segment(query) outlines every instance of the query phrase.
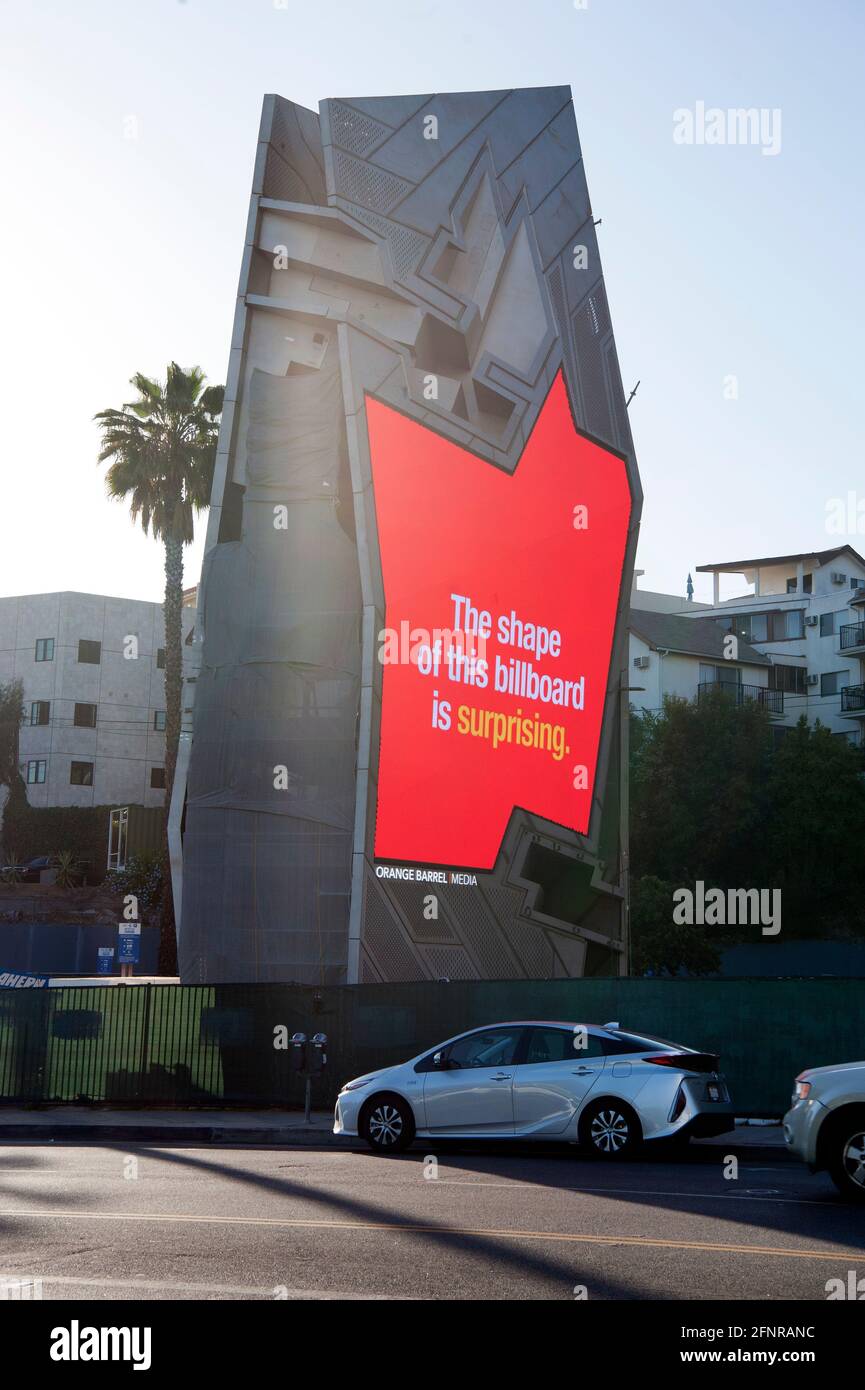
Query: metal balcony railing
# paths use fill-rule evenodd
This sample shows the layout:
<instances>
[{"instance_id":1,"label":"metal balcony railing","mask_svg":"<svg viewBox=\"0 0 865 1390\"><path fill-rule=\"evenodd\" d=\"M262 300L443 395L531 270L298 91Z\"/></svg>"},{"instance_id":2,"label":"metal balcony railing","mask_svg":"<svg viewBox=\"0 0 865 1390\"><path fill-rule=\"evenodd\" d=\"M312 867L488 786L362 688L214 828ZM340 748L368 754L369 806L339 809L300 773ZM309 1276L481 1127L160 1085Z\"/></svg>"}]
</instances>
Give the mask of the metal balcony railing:
<instances>
[{"instance_id":1,"label":"metal balcony railing","mask_svg":"<svg viewBox=\"0 0 865 1390\"><path fill-rule=\"evenodd\" d=\"M735 699L737 704L741 705L747 701L753 701L759 704L773 714L783 715L784 711L784 692L760 686L730 681L717 680L710 682L701 682L698 686L698 698L703 697L706 693L720 691L725 695Z\"/></svg>"},{"instance_id":2,"label":"metal balcony railing","mask_svg":"<svg viewBox=\"0 0 865 1390\"><path fill-rule=\"evenodd\" d=\"M841 713L865 713L865 684L841 687Z\"/></svg>"},{"instance_id":3,"label":"metal balcony railing","mask_svg":"<svg viewBox=\"0 0 865 1390\"><path fill-rule=\"evenodd\" d=\"M865 645L865 622L842 625L839 629L840 639L840 647L842 651L847 650Z\"/></svg>"}]
</instances>

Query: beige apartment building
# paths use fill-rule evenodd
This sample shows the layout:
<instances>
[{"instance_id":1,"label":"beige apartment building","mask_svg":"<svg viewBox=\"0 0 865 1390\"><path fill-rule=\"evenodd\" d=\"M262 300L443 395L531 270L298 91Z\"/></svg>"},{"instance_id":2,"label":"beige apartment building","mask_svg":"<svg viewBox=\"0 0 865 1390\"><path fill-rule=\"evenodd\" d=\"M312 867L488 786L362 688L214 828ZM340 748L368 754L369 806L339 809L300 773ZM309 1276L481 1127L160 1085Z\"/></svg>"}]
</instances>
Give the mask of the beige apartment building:
<instances>
[{"instance_id":1,"label":"beige apartment building","mask_svg":"<svg viewBox=\"0 0 865 1390\"><path fill-rule=\"evenodd\" d=\"M24 690L25 721L20 734L20 768L31 806L140 805L154 807L163 805L165 745L164 632L162 604L72 591L0 598L0 684L19 678ZM183 625L185 674L191 687L195 677L187 668L192 658L191 643L196 613L196 589L184 594ZM190 703L191 690L185 690L184 706Z\"/></svg>"}]
</instances>

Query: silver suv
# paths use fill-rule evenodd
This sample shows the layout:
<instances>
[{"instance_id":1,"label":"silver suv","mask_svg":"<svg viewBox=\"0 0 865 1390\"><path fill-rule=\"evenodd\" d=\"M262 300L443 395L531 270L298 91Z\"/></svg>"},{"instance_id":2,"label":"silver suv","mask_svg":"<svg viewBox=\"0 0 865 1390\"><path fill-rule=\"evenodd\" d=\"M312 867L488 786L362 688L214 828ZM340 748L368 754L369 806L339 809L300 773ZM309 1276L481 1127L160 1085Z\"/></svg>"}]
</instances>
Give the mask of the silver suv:
<instances>
[{"instance_id":1,"label":"silver suv","mask_svg":"<svg viewBox=\"0 0 865 1390\"><path fill-rule=\"evenodd\" d=\"M789 1149L805 1161L813 1172L826 1169L843 1197L858 1202L865 1202L865 1062L852 1062L804 1070L796 1078L791 1107L783 1120L785 1141Z\"/></svg>"}]
</instances>

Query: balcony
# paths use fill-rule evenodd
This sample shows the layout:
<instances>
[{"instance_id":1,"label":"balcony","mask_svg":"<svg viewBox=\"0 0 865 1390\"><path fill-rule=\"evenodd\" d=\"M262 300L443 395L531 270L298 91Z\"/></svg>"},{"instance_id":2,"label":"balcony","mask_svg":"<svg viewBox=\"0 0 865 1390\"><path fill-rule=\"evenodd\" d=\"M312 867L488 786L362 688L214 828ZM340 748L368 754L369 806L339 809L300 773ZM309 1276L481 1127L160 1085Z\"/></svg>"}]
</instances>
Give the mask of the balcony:
<instances>
[{"instance_id":1,"label":"balcony","mask_svg":"<svg viewBox=\"0 0 865 1390\"><path fill-rule=\"evenodd\" d=\"M865 718L865 683L856 685L846 686L841 687L841 701L840 712L854 717Z\"/></svg>"},{"instance_id":2,"label":"balcony","mask_svg":"<svg viewBox=\"0 0 865 1390\"><path fill-rule=\"evenodd\" d=\"M701 682L698 686L698 698L703 698L707 693L720 691L726 696L733 697L740 706L749 700L759 704L773 716L784 716L784 692L761 686L730 681L715 681L713 682Z\"/></svg>"},{"instance_id":3,"label":"balcony","mask_svg":"<svg viewBox=\"0 0 865 1390\"><path fill-rule=\"evenodd\" d=\"M842 625L839 629L840 647L841 652L856 653L865 653L865 622Z\"/></svg>"}]
</instances>

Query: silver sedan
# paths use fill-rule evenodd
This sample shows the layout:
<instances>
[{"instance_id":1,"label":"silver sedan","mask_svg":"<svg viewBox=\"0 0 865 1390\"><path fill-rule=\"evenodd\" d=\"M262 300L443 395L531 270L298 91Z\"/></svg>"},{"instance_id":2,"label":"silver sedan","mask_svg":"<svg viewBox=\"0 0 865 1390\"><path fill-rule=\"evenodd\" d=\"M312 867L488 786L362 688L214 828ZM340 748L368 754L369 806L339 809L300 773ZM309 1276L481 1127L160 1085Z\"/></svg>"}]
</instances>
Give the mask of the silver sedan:
<instances>
[{"instance_id":1,"label":"silver sedan","mask_svg":"<svg viewBox=\"0 0 865 1390\"><path fill-rule=\"evenodd\" d=\"M415 1138L520 1139L580 1143L607 1160L631 1155L643 1141L715 1135L734 1128L733 1107L716 1055L622 1029L617 1022L600 1025L533 1020L483 1026L453 1037L401 1064L383 1068L345 1083L336 1102L334 1133L362 1136L373 1150L389 1154L406 1148Z\"/></svg>"}]
</instances>

